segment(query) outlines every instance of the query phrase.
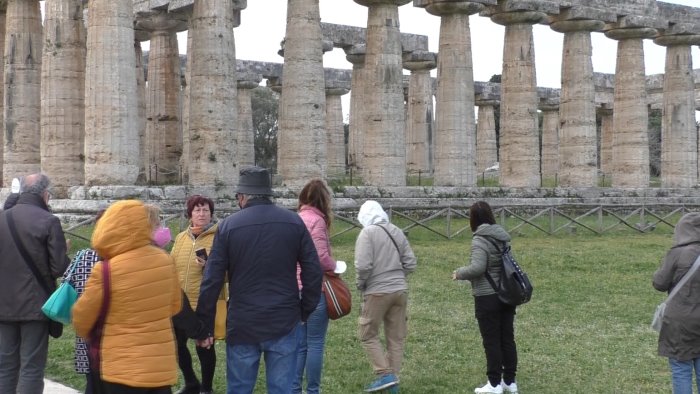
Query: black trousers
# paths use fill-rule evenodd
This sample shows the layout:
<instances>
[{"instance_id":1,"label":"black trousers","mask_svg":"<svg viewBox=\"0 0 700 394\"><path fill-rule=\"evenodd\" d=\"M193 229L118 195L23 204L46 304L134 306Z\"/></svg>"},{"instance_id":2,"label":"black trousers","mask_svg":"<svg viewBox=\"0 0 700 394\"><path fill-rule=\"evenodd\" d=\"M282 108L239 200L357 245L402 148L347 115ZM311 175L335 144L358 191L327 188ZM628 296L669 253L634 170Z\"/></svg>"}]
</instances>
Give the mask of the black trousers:
<instances>
[{"instance_id":1,"label":"black trousers","mask_svg":"<svg viewBox=\"0 0 700 394\"><path fill-rule=\"evenodd\" d=\"M133 387L114 383L108 382L102 380L98 371L91 371L91 373L87 375L90 382L88 386L94 394L172 394L171 386L167 386L152 388Z\"/></svg>"},{"instance_id":2,"label":"black trousers","mask_svg":"<svg viewBox=\"0 0 700 394\"><path fill-rule=\"evenodd\" d=\"M501 302L496 294L475 297L475 313L481 334L487 362L487 377L492 386L497 386L502 379L506 384L514 383L517 369L517 350L514 335L514 329L515 307Z\"/></svg>"},{"instance_id":3,"label":"black trousers","mask_svg":"<svg viewBox=\"0 0 700 394\"><path fill-rule=\"evenodd\" d=\"M193 368L191 355L187 346L187 342L188 338L185 332L176 328L175 332L177 344L178 360L179 367L182 372L186 387L195 387L200 386L202 391L211 391L213 382L216 362L216 353L214 345L208 349L199 347L196 347L196 352L200 362L202 378L200 385Z\"/></svg>"}]
</instances>

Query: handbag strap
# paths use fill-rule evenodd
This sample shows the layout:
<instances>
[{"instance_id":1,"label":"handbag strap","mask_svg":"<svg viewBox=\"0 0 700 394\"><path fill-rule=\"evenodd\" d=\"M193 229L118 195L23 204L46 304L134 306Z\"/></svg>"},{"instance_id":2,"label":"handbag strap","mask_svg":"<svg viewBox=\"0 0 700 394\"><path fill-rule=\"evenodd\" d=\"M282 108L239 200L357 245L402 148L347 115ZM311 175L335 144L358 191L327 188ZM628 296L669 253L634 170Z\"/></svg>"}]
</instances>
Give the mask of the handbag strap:
<instances>
[{"instance_id":1,"label":"handbag strap","mask_svg":"<svg viewBox=\"0 0 700 394\"><path fill-rule=\"evenodd\" d=\"M674 287L671 292L667 297L666 302L670 301L670 300L690 278L700 265L700 256L698 256L695 261L691 267L681 279Z\"/></svg>"},{"instance_id":2,"label":"handbag strap","mask_svg":"<svg viewBox=\"0 0 700 394\"><path fill-rule=\"evenodd\" d=\"M63 277L62 282L70 282L71 279L74 271L76 267L84 256L87 250L83 249L78 252Z\"/></svg>"},{"instance_id":3,"label":"handbag strap","mask_svg":"<svg viewBox=\"0 0 700 394\"><path fill-rule=\"evenodd\" d=\"M47 296L51 295L52 291L49 286L43 278L38 269L32 260L29 254L17 233L15 223L12 215L13 211L9 209L6 214L7 222L12 238L21 255L23 260L35 277L42 289L46 292Z\"/></svg>"}]
</instances>

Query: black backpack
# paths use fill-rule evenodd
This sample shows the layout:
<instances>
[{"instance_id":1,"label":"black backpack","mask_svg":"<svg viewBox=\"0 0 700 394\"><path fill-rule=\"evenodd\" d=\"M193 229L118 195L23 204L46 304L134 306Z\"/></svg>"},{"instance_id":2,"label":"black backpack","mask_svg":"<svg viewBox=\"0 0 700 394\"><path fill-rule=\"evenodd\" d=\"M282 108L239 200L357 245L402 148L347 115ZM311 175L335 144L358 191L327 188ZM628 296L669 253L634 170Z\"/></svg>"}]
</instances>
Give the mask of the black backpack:
<instances>
[{"instance_id":1,"label":"black backpack","mask_svg":"<svg viewBox=\"0 0 700 394\"><path fill-rule=\"evenodd\" d=\"M497 293L501 301L507 304L515 306L526 303L530 300L533 290L533 288L527 274L525 273L512 255L510 246L505 242L503 251L490 237L483 237L487 240L501 253L501 272L498 285L494 282L487 269L485 273L486 278Z\"/></svg>"}]
</instances>

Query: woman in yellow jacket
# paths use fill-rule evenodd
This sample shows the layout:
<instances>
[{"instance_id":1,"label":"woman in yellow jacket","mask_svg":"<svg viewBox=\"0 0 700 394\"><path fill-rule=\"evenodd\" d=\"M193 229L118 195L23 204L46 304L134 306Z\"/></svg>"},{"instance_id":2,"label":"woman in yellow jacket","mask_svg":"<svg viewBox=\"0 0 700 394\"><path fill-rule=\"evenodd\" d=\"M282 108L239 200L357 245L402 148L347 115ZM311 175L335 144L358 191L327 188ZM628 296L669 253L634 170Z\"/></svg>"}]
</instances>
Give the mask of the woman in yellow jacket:
<instances>
[{"instance_id":1,"label":"woman in yellow jacket","mask_svg":"<svg viewBox=\"0 0 700 394\"><path fill-rule=\"evenodd\" d=\"M187 216L190 220L190 227L176 236L172 249L171 255L175 260L181 286L189 299L192 309L196 310L206 258L212 246L217 225L213 220L214 204L212 200L200 195L192 195L186 202ZM190 394L211 393L216 361L216 353L214 347L205 348L197 346L196 350L201 368L201 385L194 371L191 356L187 346L187 336L185 332L176 328L175 332L176 336L178 353L178 363L186 384L175 394Z\"/></svg>"},{"instance_id":2,"label":"woman in yellow jacket","mask_svg":"<svg viewBox=\"0 0 700 394\"><path fill-rule=\"evenodd\" d=\"M92 248L109 263L110 286L109 303L99 346L100 363L90 367L99 369L99 384L105 393L170 393L172 385L177 382L176 349L171 318L180 311L182 299L176 272L172 259L166 252L152 244L153 229L148 220L147 211L142 202L126 199L109 207L97 224L92 237ZM73 307L73 323L76 333L87 339L100 314L104 293L104 262L98 262L93 269L84 292Z\"/></svg>"}]
</instances>

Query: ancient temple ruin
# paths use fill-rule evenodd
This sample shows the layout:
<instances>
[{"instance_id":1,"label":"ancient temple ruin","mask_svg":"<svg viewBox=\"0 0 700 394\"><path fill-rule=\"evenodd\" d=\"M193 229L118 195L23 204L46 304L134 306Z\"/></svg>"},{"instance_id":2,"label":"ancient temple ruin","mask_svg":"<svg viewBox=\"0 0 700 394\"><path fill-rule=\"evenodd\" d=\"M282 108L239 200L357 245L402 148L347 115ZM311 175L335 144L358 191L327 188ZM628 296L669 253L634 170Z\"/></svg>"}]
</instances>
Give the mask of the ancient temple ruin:
<instances>
[{"instance_id":1,"label":"ancient temple ruin","mask_svg":"<svg viewBox=\"0 0 700 394\"><path fill-rule=\"evenodd\" d=\"M255 163L250 93L263 79L279 93L278 176L280 184L295 190L312 177L327 178L353 170L367 186L405 186L407 175L415 173L430 175L435 186L475 187L482 171L498 162L501 187L540 187L545 180L556 176L559 186L575 188L596 187L602 173L618 188L649 187L648 109L662 109L661 185L668 188L690 188L698 185L698 134L694 118L700 95L700 75L692 69L691 46L700 45L700 9L650 0L353 0L367 9L366 26L356 27L319 23L319 0L288 1L286 32L278 65L236 60L235 46L237 26L245 22L246 0L46 0L43 27L38 0L0 0L0 32L4 53L1 168L3 188L17 175L44 170L64 194L72 186L158 184L227 188L237 183L238 169ZM505 26L503 64L500 83L474 81L469 16L475 14ZM540 23L563 35L561 89L537 88L532 27ZM441 19L438 52L430 53L425 36L400 31L398 8L416 6ZM602 32L617 43L617 68L614 75L595 74L591 60L591 32ZM661 76L645 76L643 40L666 47L666 73ZM346 70L323 69L323 53L335 48L344 50L349 64ZM348 145L344 144L341 96L350 93ZM188 31L188 52L184 63L178 54L177 32ZM140 42L151 40L146 64ZM498 147L495 126L496 112L501 120ZM596 121L601 121L599 138Z\"/></svg>"}]
</instances>

